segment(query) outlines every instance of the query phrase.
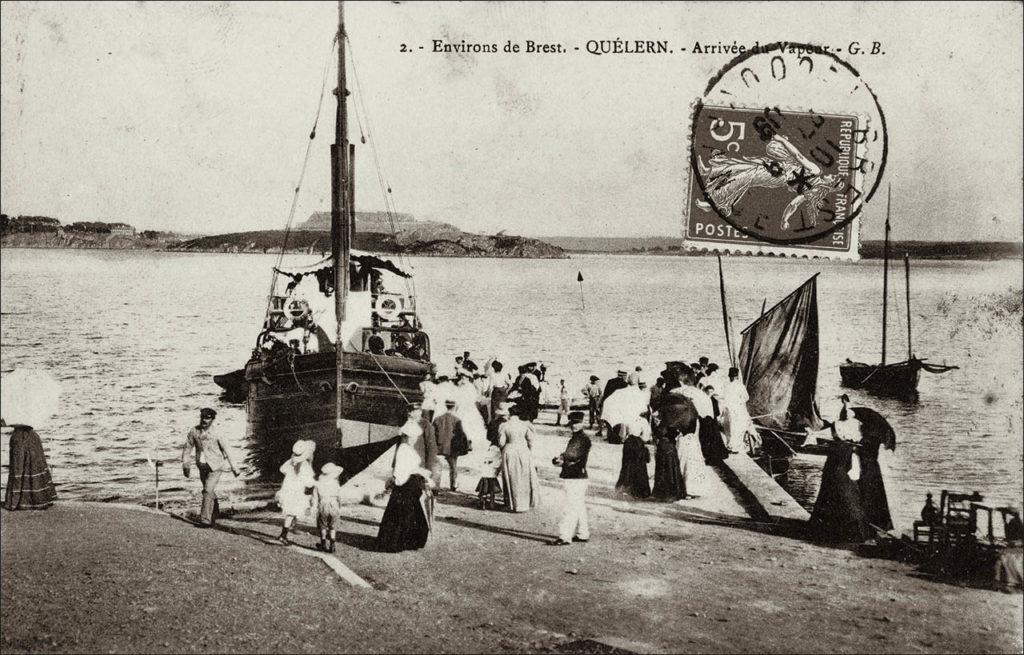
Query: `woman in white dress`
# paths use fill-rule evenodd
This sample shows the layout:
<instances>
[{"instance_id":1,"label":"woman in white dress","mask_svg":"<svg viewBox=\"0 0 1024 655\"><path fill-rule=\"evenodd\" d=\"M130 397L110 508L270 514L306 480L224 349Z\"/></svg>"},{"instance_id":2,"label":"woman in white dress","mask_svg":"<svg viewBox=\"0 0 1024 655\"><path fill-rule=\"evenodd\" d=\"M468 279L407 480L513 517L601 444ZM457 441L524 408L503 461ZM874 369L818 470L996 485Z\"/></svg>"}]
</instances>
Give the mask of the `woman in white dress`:
<instances>
[{"instance_id":1,"label":"woman in white dress","mask_svg":"<svg viewBox=\"0 0 1024 655\"><path fill-rule=\"evenodd\" d=\"M460 420L464 431L471 444L479 449L486 438L486 427L477 405L479 394L478 389L469 378L462 376L455 390L456 414Z\"/></svg>"},{"instance_id":2,"label":"woman in white dress","mask_svg":"<svg viewBox=\"0 0 1024 655\"><path fill-rule=\"evenodd\" d=\"M705 461L697 431L689 434L679 436L676 443L683 489L684 499L697 497L706 494L706 480L708 473L708 468Z\"/></svg>"}]
</instances>

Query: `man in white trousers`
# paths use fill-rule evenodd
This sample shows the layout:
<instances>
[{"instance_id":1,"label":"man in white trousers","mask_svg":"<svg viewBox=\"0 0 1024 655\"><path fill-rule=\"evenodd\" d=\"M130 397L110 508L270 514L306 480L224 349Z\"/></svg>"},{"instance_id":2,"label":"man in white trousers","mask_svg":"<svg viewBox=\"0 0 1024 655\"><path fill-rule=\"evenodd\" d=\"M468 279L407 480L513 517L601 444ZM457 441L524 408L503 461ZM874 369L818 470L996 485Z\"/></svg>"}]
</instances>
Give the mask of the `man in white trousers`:
<instances>
[{"instance_id":1,"label":"man in white trousers","mask_svg":"<svg viewBox=\"0 0 1024 655\"><path fill-rule=\"evenodd\" d=\"M560 476L563 480L566 496L565 513L559 527L559 537L549 545L561 546L568 545L572 542L586 543L590 537L585 499L588 483L587 462L591 444L590 438L584 433L584 412L574 411L569 413L568 420L572 434L565 451L559 456L553 459L553 464L562 467Z\"/></svg>"}]
</instances>

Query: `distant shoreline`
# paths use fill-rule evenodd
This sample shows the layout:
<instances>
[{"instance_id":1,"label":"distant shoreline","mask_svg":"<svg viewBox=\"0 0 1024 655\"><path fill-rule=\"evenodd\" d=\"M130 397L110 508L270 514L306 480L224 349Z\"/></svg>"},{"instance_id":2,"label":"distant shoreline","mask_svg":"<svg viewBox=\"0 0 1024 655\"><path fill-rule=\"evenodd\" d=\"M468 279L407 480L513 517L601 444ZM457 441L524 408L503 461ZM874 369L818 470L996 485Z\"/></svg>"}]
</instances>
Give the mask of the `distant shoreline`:
<instances>
[{"instance_id":1,"label":"distant shoreline","mask_svg":"<svg viewBox=\"0 0 1024 655\"><path fill-rule=\"evenodd\" d=\"M554 237L536 239L511 237L515 245L527 243L532 247L489 247L460 252L448 247L439 252L432 249L437 243L407 243L399 250L374 238L372 243L355 243L357 248L385 255L448 258L541 259L563 258L567 255L649 255L673 257L701 257L714 255L711 249L685 250L680 239L668 237L630 238ZM0 249L92 250L251 254L280 254L280 248L266 242L255 248L238 242L237 235L216 235L183 242L152 241L139 239L75 240L71 242L55 239L50 234L6 234L0 242ZM917 260L964 261L991 261L1024 258L1024 242L947 242L903 241L890 244L891 258L900 258L904 253ZM882 259L884 242L866 241L861 243L860 256L866 260ZM311 251L308 244L286 250L284 254L319 254L320 250ZM829 258L829 253L813 254L809 252L799 258ZM778 255L746 255L753 257L793 257ZM551 246L550 250L533 244Z\"/></svg>"}]
</instances>

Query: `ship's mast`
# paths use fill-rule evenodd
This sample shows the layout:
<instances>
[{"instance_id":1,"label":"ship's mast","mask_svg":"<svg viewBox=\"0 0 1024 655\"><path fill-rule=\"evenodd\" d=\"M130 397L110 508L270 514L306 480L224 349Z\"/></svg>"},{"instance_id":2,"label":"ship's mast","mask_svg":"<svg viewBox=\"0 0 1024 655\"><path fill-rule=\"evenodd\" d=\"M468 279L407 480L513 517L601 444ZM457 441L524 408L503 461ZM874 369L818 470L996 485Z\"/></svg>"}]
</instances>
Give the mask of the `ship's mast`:
<instances>
[{"instance_id":1,"label":"ship's mast","mask_svg":"<svg viewBox=\"0 0 1024 655\"><path fill-rule=\"evenodd\" d=\"M344 9L343 2L339 0L338 5L339 18L338 35L338 82L336 92L337 102L335 140L331 147L331 181L332 185L331 230L332 253L334 264L334 287L336 322L336 382L335 391L336 409L335 413L337 438L340 446L342 441L342 418L344 388L343 371L343 346L342 325L346 315L346 302L349 286L349 263L351 231L349 205L350 201L349 192L350 187L348 158L349 148L347 118L347 90L346 86Z\"/></svg>"},{"instance_id":2,"label":"ship's mast","mask_svg":"<svg viewBox=\"0 0 1024 655\"><path fill-rule=\"evenodd\" d=\"M888 189L887 210L885 225L885 229L883 273L883 312L882 335L881 366L885 366L886 362L887 320L888 278L888 269L890 242L889 238L890 232L891 184Z\"/></svg>"},{"instance_id":3,"label":"ship's mast","mask_svg":"<svg viewBox=\"0 0 1024 655\"><path fill-rule=\"evenodd\" d=\"M910 288L910 278L909 253L904 253L905 274L906 286L907 325L907 347L908 361L913 358L912 344L911 323Z\"/></svg>"}]
</instances>

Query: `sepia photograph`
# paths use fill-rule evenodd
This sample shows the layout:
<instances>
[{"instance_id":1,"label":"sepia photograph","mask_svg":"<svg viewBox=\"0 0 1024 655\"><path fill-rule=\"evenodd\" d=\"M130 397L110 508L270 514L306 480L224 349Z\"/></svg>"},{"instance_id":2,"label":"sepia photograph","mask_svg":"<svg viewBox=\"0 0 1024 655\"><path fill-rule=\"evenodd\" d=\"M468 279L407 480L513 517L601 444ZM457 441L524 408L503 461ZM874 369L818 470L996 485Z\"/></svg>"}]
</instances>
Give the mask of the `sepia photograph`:
<instances>
[{"instance_id":1,"label":"sepia photograph","mask_svg":"<svg viewBox=\"0 0 1024 655\"><path fill-rule=\"evenodd\" d=\"M1024 642L1024 7L1021 2L571 1L1 1L0 21L0 653L1021 653Z\"/></svg>"}]
</instances>

